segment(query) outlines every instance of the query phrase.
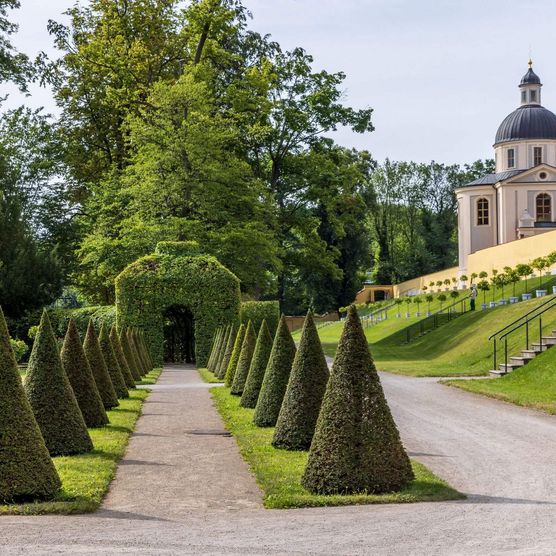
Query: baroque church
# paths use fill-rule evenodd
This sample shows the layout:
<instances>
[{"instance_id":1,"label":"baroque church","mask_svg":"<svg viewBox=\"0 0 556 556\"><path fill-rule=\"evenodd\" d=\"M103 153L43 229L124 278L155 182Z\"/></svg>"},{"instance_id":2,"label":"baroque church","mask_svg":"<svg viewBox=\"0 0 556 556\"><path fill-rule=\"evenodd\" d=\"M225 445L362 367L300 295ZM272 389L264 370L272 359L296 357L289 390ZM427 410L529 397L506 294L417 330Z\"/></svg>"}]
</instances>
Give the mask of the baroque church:
<instances>
[{"instance_id":1,"label":"baroque church","mask_svg":"<svg viewBox=\"0 0 556 556\"><path fill-rule=\"evenodd\" d=\"M468 273L468 256L477 251L550 231L556 230L556 115L541 105L541 81L529 62L529 68L519 84L520 106L504 119L497 130L494 143L495 159L495 173L484 176L456 190L458 205L459 266L460 275Z\"/></svg>"}]
</instances>

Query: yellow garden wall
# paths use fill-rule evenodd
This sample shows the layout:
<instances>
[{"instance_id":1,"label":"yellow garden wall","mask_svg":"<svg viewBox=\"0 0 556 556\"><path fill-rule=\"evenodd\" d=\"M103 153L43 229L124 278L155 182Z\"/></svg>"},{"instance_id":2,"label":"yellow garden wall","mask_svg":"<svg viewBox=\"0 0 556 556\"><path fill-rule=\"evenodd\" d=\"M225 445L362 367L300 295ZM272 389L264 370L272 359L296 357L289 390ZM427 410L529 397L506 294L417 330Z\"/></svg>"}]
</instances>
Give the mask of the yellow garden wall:
<instances>
[{"instance_id":1,"label":"yellow garden wall","mask_svg":"<svg viewBox=\"0 0 556 556\"><path fill-rule=\"evenodd\" d=\"M487 271L490 277L493 268L501 272L505 266L515 267L518 263L529 263L535 258L547 255L551 252L556 250L556 230L478 251L468 256L468 266L466 274L470 276L473 272L478 274L482 271ZM432 281L450 279L459 275L459 267L453 267L445 270L403 282L394 286L394 297L422 293L424 285L428 285ZM437 290L436 286L433 291Z\"/></svg>"}]
</instances>

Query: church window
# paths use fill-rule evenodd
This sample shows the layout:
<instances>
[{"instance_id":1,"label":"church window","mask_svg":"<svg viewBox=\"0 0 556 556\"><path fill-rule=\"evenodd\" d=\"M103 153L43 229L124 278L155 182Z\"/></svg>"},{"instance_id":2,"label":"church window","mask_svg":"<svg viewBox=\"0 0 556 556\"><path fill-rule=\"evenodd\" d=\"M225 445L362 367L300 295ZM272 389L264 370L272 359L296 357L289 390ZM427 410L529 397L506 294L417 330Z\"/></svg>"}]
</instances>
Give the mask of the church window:
<instances>
[{"instance_id":1,"label":"church window","mask_svg":"<svg viewBox=\"0 0 556 556\"><path fill-rule=\"evenodd\" d=\"M542 163L543 162L542 157L542 151L543 151L542 147L534 147L533 150L533 165L536 166Z\"/></svg>"},{"instance_id":2,"label":"church window","mask_svg":"<svg viewBox=\"0 0 556 556\"><path fill-rule=\"evenodd\" d=\"M521 93L521 101L523 104L526 103L526 92L524 89Z\"/></svg>"},{"instance_id":3,"label":"church window","mask_svg":"<svg viewBox=\"0 0 556 556\"><path fill-rule=\"evenodd\" d=\"M530 93L530 102L537 102L537 91L535 90L531 90Z\"/></svg>"},{"instance_id":4,"label":"church window","mask_svg":"<svg viewBox=\"0 0 556 556\"><path fill-rule=\"evenodd\" d=\"M489 203L488 199L484 198L480 198L477 202L477 226L489 226Z\"/></svg>"},{"instance_id":5,"label":"church window","mask_svg":"<svg viewBox=\"0 0 556 556\"><path fill-rule=\"evenodd\" d=\"M513 148L509 148L507 152L507 164L508 168L512 168L515 167L515 151Z\"/></svg>"},{"instance_id":6,"label":"church window","mask_svg":"<svg viewBox=\"0 0 556 556\"><path fill-rule=\"evenodd\" d=\"M536 196L536 222L550 222L552 217L551 204L551 196L546 193L542 193Z\"/></svg>"}]
</instances>

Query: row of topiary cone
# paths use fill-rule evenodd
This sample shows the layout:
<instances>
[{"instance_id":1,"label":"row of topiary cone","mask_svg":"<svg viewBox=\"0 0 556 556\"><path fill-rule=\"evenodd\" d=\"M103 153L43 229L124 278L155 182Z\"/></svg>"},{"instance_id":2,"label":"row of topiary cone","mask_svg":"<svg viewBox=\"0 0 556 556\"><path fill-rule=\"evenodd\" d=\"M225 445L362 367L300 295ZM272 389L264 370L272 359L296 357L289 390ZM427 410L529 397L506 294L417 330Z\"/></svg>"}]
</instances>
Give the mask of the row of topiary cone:
<instances>
[{"instance_id":1,"label":"row of topiary cone","mask_svg":"<svg viewBox=\"0 0 556 556\"><path fill-rule=\"evenodd\" d=\"M356 309L352 306L349 311L330 373L311 312L306 316L297 351L284 316L280 320L273 343L265 321L261 326L256 339L251 322L240 326L238 332L232 325L217 331L207 367L218 377L224 380L232 395L241 396L240 406L255 409L252 422L259 427L275 427L272 443L276 448L295 450L309 450L308 462L302 478L302 485L311 492L320 494L379 493L400 490L414 479L412 468L386 400Z\"/></svg>"},{"instance_id":2,"label":"row of topiary cone","mask_svg":"<svg viewBox=\"0 0 556 556\"><path fill-rule=\"evenodd\" d=\"M98 338L93 325L90 321L83 346L75 322L71 320L60 352L47 312L43 312L40 325L34 341L24 384L22 384L16 362L10 344L7 326L0 307L0 502L12 502L50 498L60 489L61 483L50 457L83 453L93 450L93 444L87 428L104 427L109 421L106 411L119 405L118 398L129 398L129 390L153 367L142 334L130 330L118 332L114 326L110 331L102 324Z\"/></svg>"}]
</instances>

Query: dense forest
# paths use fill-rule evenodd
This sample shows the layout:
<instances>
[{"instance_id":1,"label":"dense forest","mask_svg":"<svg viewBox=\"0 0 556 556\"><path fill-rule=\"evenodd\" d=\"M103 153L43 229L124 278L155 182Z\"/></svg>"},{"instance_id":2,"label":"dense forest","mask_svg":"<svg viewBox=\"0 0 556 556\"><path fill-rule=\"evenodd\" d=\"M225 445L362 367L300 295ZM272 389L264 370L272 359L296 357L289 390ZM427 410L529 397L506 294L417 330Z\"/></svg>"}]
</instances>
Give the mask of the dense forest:
<instances>
[{"instance_id":1,"label":"dense forest","mask_svg":"<svg viewBox=\"0 0 556 556\"><path fill-rule=\"evenodd\" d=\"M0 304L11 319L18 319L72 290L90 303L111 304L114 300L114 279L124 267L138 257L151 252L160 240L196 240L240 278L245 299L279 299L284 313L299 314L311 306L321 313L350 303L366 278L390 284L456 263L456 204L454 188L492 170L492 161L477 161L464 166L374 160L372 153L345 148L330 138L342 126L364 135L373 131L372 108L355 109L344 104L343 74L317 70L312 57L301 47L285 52L278 43L249 29L250 15L239 0L147 0L97 0L69 9L69 26L50 20L48 29L60 56L31 59L11 46L11 36L17 30L9 18L18 0L0 0L0 82L16 82L23 92L31 81L51 88L61 114L55 118L25 107L1 113L0 129Z\"/></svg>"}]
</instances>

